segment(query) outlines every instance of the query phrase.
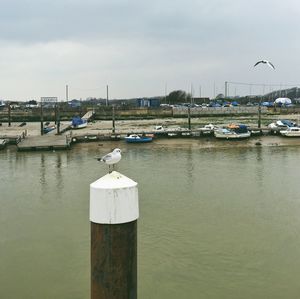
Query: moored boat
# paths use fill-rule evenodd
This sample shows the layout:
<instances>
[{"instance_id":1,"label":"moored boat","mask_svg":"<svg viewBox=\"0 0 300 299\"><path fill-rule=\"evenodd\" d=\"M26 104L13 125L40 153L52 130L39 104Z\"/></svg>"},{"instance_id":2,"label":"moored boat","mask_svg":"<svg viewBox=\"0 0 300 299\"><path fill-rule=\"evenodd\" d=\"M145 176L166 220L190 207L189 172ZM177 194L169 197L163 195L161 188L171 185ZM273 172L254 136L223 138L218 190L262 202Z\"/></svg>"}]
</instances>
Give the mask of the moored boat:
<instances>
[{"instance_id":1,"label":"moored boat","mask_svg":"<svg viewBox=\"0 0 300 299\"><path fill-rule=\"evenodd\" d=\"M284 130L280 130L280 134L286 137L300 137L300 127L288 127L288 128Z\"/></svg>"},{"instance_id":2,"label":"moored boat","mask_svg":"<svg viewBox=\"0 0 300 299\"><path fill-rule=\"evenodd\" d=\"M216 131L217 127L216 127L212 124L207 124L209 125L205 125L204 127L199 128L200 134L205 135L209 135L213 133L215 129Z\"/></svg>"},{"instance_id":3,"label":"moored boat","mask_svg":"<svg viewBox=\"0 0 300 299\"><path fill-rule=\"evenodd\" d=\"M79 129L87 127L87 120L85 119L83 119L78 116L72 118L72 123L71 125L73 129Z\"/></svg>"},{"instance_id":4,"label":"moored boat","mask_svg":"<svg viewBox=\"0 0 300 299\"><path fill-rule=\"evenodd\" d=\"M220 128L214 131L214 135L216 138L223 139L243 139L248 138L251 136L251 132L248 129L246 125L234 125L232 124L225 128Z\"/></svg>"},{"instance_id":5,"label":"moored boat","mask_svg":"<svg viewBox=\"0 0 300 299\"><path fill-rule=\"evenodd\" d=\"M154 139L150 136L141 136L136 134L132 134L130 135L125 137L125 141L129 143L143 143L150 142Z\"/></svg>"},{"instance_id":6,"label":"moored boat","mask_svg":"<svg viewBox=\"0 0 300 299\"><path fill-rule=\"evenodd\" d=\"M46 134L54 130L55 130L56 126L55 125L51 125L49 124L43 128L44 135L45 134Z\"/></svg>"},{"instance_id":7,"label":"moored boat","mask_svg":"<svg viewBox=\"0 0 300 299\"><path fill-rule=\"evenodd\" d=\"M278 120L275 122L269 124L268 127L269 128L271 129L284 128L292 127L296 125L295 123L289 120L282 119L284 120Z\"/></svg>"},{"instance_id":8,"label":"moored boat","mask_svg":"<svg viewBox=\"0 0 300 299\"><path fill-rule=\"evenodd\" d=\"M7 140L5 139L0 139L0 149L4 149L7 143Z\"/></svg>"}]
</instances>

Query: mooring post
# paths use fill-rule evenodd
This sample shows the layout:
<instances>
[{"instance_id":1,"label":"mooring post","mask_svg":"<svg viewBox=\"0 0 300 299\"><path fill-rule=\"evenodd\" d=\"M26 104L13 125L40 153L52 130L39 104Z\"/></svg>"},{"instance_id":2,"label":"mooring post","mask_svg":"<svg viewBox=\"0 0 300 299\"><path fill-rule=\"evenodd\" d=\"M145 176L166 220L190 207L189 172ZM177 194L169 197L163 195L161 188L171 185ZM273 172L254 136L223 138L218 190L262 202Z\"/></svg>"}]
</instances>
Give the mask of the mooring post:
<instances>
[{"instance_id":1,"label":"mooring post","mask_svg":"<svg viewBox=\"0 0 300 299\"><path fill-rule=\"evenodd\" d=\"M57 105L56 117L57 131L57 135L61 134L60 133L60 110L59 103L56 103Z\"/></svg>"},{"instance_id":2,"label":"mooring post","mask_svg":"<svg viewBox=\"0 0 300 299\"><path fill-rule=\"evenodd\" d=\"M261 100L260 98L258 109L258 128L261 128Z\"/></svg>"},{"instance_id":3,"label":"mooring post","mask_svg":"<svg viewBox=\"0 0 300 299\"><path fill-rule=\"evenodd\" d=\"M188 108L188 127L190 131L191 129L191 112L190 114L191 111L189 106Z\"/></svg>"},{"instance_id":4,"label":"mooring post","mask_svg":"<svg viewBox=\"0 0 300 299\"><path fill-rule=\"evenodd\" d=\"M112 133L115 134L115 107L113 104L112 109Z\"/></svg>"},{"instance_id":5,"label":"mooring post","mask_svg":"<svg viewBox=\"0 0 300 299\"><path fill-rule=\"evenodd\" d=\"M10 128L11 124L11 105L12 104L8 103L8 125Z\"/></svg>"},{"instance_id":6,"label":"mooring post","mask_svg":"<svg viewBox=\"0 0 300 299\"><path fill-rule=\"evenodd\" d=\"M138 192L137 183L125 176L115 171L114 171L102 177L90 185L90 210L91 232L91 299L137 299L137 220L139 216L138 197Z\"/></svg>"},{"instance_id":7,"label":"mooring post","mask_svg":"<svg viewBox=\"0 0 300 299\"><path fill-rule=\"evenodd\" d=\"M40 116L41 130L41 135L44 135L44 131L43 120L44 122L43 113L43 101L41 100L40 112Z\"/></svg>"}]
</instances>

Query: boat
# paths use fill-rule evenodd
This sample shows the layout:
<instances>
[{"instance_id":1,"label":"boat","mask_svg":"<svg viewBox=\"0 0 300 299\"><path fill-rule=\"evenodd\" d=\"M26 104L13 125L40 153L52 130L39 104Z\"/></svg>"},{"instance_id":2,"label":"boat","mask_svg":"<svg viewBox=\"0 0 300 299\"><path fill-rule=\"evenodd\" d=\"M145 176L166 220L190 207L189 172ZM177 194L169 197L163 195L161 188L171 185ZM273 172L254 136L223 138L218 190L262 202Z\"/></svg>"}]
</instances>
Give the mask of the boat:
<instances>
[{"instance_id":1,"label":"boat","mask_svg":"<svg viewBox=\"0 0 300 299\"><path fill-rule=\"evenodd\" d=\"M44 135L45 134L46 134L54 130L56 127L55 125L51 125L49 124L43 128Z\"/></svg>"},{"instance_id":2,"label":"boat","mask_svg":"<svg viewBox=\"0 0 300 299\"><path fill-rule=\"evenodd\" d=\"M286 137L300 137L300 127L288 127L288 128L284 130L280 130L280 134Z\"/></svg>"},{"instance_id":3,"label":"boat","mask_svg":"<svg viewBox=\"0 0 300 299\"><path fill-rule=\"evenodd\" d=\"M150 142L154 139L150 136L141 136L137 134L132 134L130 135L125 137L125 141L129 143L143 143Z\"/></svg>"},{"instance_id":4,"label":"boat","mask_svg":"<svg viewBox=\"0 0 300 299\"><path fill-rule=\"evenodd\" d=\"M154 131L157 132L164 132L165 130L165 129L162 125L158 125L154 127Z\"/></svg>"},{"instance_id":5,"label":"boat","mask_svg":"<svg viewBox=\"0 0 300 299\"><path fill-rule=\"evenodd\" d=\"M219 128L214 131L214 135L216 138L223 139L243 139L248 138L251 136L251 132L248 129L246 125L238 125L232 124L225 128Z\"/></svg>"},{"instance_id":6,"label":"boat","mask_svg":"<svg viewBox=\"0 0 300 299\"><path fill-rule=\"evenodd\" d=\"M4 149L7 143L7 139L0 139L0 149Z\"/></svg>"},{"instance_id":7,"label":"boat","mask_svg":"<svg viewBox=\"0 0 300 299\"><path fill-rule=\"evenodd\" d=\"M277 121L272 123L268 125L268 128L272 129L283 128L294 127L296 124L293 122L292 121L283 119L284 120L277 120Z\"/></svg>"},{"instance_id":8,"label":"boat","mask_svg":"<svg viewBox=\"0 0 300 299\"><path fill-rule=\"evenodd\" d=\"M85 119L83 119L78 116L72 118L72 123L71 125L73 129L79 129L87 127L87 120Z\"/></svg>"},{"instance_id":9,"label":"boat","mask_svg":"<svg viewBox=\"0 0 300 299\"><path fill-rule=\"evenodd\" d=\"M204 127L199 128L200 134L203 135L209 135L213 133L215 129L216 131L217 127L216 127L212 124L207 124L209 125L205 125Z\"/></svg>"}]
</instances>

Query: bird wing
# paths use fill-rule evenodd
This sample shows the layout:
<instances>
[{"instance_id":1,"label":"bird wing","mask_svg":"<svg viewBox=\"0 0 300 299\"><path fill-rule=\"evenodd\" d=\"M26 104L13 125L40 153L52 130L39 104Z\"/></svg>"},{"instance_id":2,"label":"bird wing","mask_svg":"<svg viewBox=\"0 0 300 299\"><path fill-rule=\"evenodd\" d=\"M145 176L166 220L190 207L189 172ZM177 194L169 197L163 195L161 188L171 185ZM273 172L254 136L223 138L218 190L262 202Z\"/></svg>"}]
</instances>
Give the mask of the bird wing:
<instances>
[{"instance_id":1,"label":"bird wing","mask_svg":"<svg viewBox=\"0 0 300 299\"><path fill-rule=\"evenodd\" d=\"M267 61L267 63L271 68L275 69L274 65L269 61Z\"/></svg>"},{"instance_id":2,"label":"bird wing","mask_svg":"<svg viewBox=\"0 0 300 299\"><path fill-rule=\"evenodd\" d=\"M110 153L102 157L100 161L107 162L105 161L110 161L112 158L112 153Z\"/></svg>"},{"instance_id":3,"label":"bird wing","mask_svg":"<svg viewBox=\"0 0 300 299\"><path fill-rule=\"evenodd\" d=\"M261 63L263 63L263 60L256 62L254 66L254 67Z\"/></svg>"}]
</instances>

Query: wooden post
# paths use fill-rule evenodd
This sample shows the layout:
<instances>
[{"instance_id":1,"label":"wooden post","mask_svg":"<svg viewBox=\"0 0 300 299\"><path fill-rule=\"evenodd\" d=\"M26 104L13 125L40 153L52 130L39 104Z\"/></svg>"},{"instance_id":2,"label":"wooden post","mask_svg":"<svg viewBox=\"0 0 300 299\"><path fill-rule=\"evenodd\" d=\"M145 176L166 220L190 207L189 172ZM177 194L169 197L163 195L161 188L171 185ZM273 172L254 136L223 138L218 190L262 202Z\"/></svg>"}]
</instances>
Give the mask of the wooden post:
<instances>
[{"instance_id":1,"label":"wooden post","mask_svg":"<svg viewBox=\"0 0 300 299\"><path fill-rule=\"evenodd\" d=\"M11 106L9 102L8 104L8 125L10 128L11 124Z\"/></svg>"},{"instance_id":2,"label":"wooden post","mask_svg":"<svg viewBox=\"0 0 300 299\"><path fill-rule=\"evenodd\" d=\"M57 135L61 134L60 133L60 111L59 102L56 103L57 108L56 115L57 131Z\"/></svg>"},{"instance_id":3,"label":"wooden post","mask_svg":"<svg viewBox=\"0 0 300 299\"><path fill-rule=\"evenodd\" d=\"M190 131L191 129L191 118L190 111L190 107L188 107L188 127Z\"/></svg>"},{"instance_id":4,"label":"wooden post","mask_svg":"<svg viewBox=\"0 0 300 299\"><path fill-rule=\"evenodd\" d=\"M43 101L41 100L40 115L41 129L41 135L44 135L44 131L43 122L44 121L43 116Z\"/></svg>"},{"instance_id":5,"label":"wooden post","mask_svg":"<svg viewBox=\"0 0 300 299\"><path fill-rule=\"evenodd\" d=\"M91 299L137 299L137 220L139 216L137 183L123 175L114 171L93 182L90 186L90 210L91 232Z\"/></svg>"},{"instance_id":6,"label":"wooden post","mask_svg":"<svg viewBox=\"0 0 300 299\"><path fill-rule=\"evenodd\" d=\"M261 99L259 100L258 113L258 128L261 128Z\"/></svg>"},{"instance_id":7,"label":"wooden post","mask_svg":"<svg viewBox=\"0 0 300 299\"><path fill-rule=\"evenodd\" d=\"M112 133L115 134L115 107L113 104L112 109Z\"/></svg>"}]
</instances>

